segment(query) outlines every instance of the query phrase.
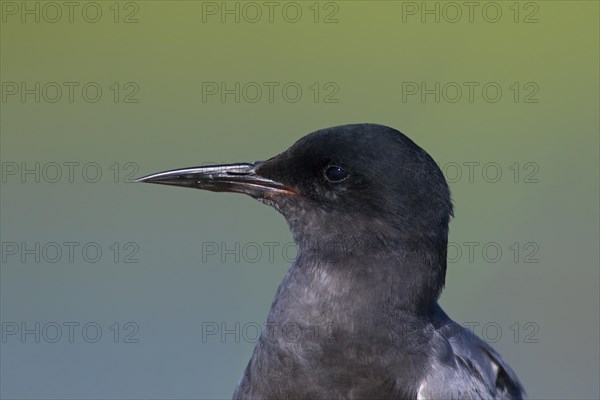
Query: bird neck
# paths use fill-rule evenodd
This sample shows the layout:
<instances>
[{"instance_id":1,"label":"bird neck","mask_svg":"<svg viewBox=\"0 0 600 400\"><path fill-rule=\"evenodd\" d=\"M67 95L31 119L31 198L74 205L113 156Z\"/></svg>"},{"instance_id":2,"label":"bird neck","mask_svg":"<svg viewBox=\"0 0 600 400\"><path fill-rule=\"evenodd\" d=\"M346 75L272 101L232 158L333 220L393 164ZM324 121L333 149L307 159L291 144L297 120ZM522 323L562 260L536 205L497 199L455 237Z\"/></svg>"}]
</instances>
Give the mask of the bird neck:
<instances>
[{"instance_id":1,"label":"bird neck","mask_svg":"<svg viewBox=\"0 0 600 400\"><path fill-rule=\"evenodd\" d=\"M363 282L369 282L369 275L383 278L391 289L389 295L393 304L412 313L430 313L434 309L445 282L448 226L448 218L432 222L422 218L403 223L393 223L388 219L329 210L308 204L286 201L269 204L276 207L285 217L298 247L298 256L294 269L305 269L308 264L315 272L336 274L335 282L347 281L359 285ZM364 292L366 296L379 296L378 289L374 286Z\"/></svg>"},{"instance_id":2,"label":"bird neck","mask_svg":"<svg viewBox=\"0 0 600 400\"><path fill-rule=\"evenodd\" d=\"M425 237L408 240L402 236L384 237L380 228L378 236L361 234L356 236L357 229L337 234L335 240L330 240L322 233L314 238L304 234L301 239L296 238L299 248L297 267L302 268L309 266L308 272L318 275L324 273L334 277L332 281L355 288L365 295L374 299L382 296L386 297L385 301L394 307L412 314L430 314L434 311L445 282L447 243L445 237L434 240Z\"/></svg>"}]
</instances>

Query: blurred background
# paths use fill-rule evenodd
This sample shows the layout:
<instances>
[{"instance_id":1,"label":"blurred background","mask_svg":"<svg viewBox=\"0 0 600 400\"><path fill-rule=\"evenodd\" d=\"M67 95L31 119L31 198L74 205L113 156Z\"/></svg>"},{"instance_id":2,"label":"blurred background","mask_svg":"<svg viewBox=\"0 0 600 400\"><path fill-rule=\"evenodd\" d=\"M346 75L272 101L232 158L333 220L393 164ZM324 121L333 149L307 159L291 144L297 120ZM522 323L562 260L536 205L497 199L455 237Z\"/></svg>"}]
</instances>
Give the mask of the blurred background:
<instances>
[{"instance_id":1,"label":"blurred background","mask_svg":"<svg viewBox=\"0 0 600 400\"><path fill-rule=\"evenodd\" d=\"M1 147L0 396L6 399L229 399L252 351L278 285L296 252L284 220L273 210L243 196L136 184L130 179L161 170L214 163L263 160L283 150L307 132L339 124L373 121L399 129L428 151L441 166L454 192L455 217L451 224L448 277L441 304L450 315L492 344L518 373L532 399L599 399L599 3L592 1L462 2L328 1L265 2L139 1L51 2L1 1Z\"/></svg>"}]
</instances>

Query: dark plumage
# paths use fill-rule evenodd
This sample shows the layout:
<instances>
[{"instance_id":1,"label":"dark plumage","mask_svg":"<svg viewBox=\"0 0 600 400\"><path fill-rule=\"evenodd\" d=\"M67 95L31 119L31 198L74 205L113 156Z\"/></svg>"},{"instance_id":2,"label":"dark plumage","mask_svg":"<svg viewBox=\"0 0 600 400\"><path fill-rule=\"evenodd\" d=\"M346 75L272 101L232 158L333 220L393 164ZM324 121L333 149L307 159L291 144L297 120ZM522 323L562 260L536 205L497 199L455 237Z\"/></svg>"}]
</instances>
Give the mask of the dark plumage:
<instances>
[{"instance_id":1,"label":"dark plumage","mask_svg":"<svg viewBox=\"0 0 600 400\"><path fill-rule=\"evenodd\" d=\"M299 248L298 255L277 291L265 329L235 392L234 399L514 399L524 397L524 391L514 373L492 348L469 331L450 320L437 304L445 279L448 226L452 211L450 192L442 173L431 157L407 137L392 128L373 124L355 124L319 130L301 139L286 151L264 162L175 170L143 177L139 181L214 190L245 193L277 209L286 219ZM285 334L286 327L295 329L294 334Z\"/></svg>"}]
</instances>

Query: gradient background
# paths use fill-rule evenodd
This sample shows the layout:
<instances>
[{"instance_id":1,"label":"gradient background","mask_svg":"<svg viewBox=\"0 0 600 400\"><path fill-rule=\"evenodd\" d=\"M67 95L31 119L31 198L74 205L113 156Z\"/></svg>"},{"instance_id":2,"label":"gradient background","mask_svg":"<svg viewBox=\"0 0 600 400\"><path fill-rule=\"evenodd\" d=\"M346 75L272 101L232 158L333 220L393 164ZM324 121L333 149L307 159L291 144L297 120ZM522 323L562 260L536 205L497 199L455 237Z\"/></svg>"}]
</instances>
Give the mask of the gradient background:
<instances>
[{"instance_id":1,"label":"gradient background","mask_svg":"<svg viewBox=\"0 0 600 400\"><path fill-rule=\"evenodd\" d=\"M304 13L297 24L284 20L279 2L271 24L265 15L256 23L203 14L202 1L143 1L119 3L118 23L114 22L113 2L96 1L103 13L98 23L87 22L80 12L88 2L78 2L72 23L66 15L53 24L54 9L40 9L40 23L31 15L21 22L21 7L35 8L35 2L2 2L1 51L1 156L4 174L11 165L44 166L51 162L99 163L103 177L96 184L84 181L79 167L71 184L64 173L58 183L15 175L4 176L1 191L1 240L5 243L96 242L104 252L98 263L85 262L79 246L72 264L65 254L55 263L4 253L0 273L1 322L22 324L80 322L71 344L65 328L59 342L7 335L1 345L0 396L7 399L218 399L230 397L254 347L253 341L232 335L201 340L203 322L226 323L230 329L261 324L289 263L278 248L272 261L264 251L260 259L208 256L201 250L204 242L224 243L228 248L266 242L290 243L291 237L282 216L245 196L125 183L127 172L140 176L161 170L207 163L261 160L276 154L310 131L342 123L375 122L390 125L406 133L444 166L462 165L462 178L448 168L456 209L449 240L462 247L463 255L449 265L447 285L440 303L456 321L480 323L475 333L494 340L495 329L482 333L484 323L503 328L494 345L520 376L531 398L599 398L599 19L599 3L594 1L541 1L519 5L519 23L514 22L513 2L497 2L503 17L496 23L487 22L480 13L486 2L478 3L472 23L466 14L456 23L402 13L411 4L389 1L343 1L320 5L319 23L314 23L313 2L296 2ZM232 87L235 82L297 82L304 91L298 103L287 102L277 89L272 104L266 96L254 103L213 96L203 101L202 82L225 82ZM456 102L413 96L403 100L402 82L468 82L497 82L504 90L499 102L487 102L476 89L473 103L464 97ZM7 94L5 83L72 82L81 83L71 104L66 93L56 102ZM136 242L138 263L115 262L109 245ZM114 102L109 85L137 84L136 103ZM509 247L513 242L537 244L536 263L523 263L523 248L516 263ZM335 82L337 103L324 103L324 91L315 103L309 85ZM526 90L515 103L509 85L537 84L536 104L523 102ZM82 99L81 85L96 81L103 89L102 99L93 104ZM89 321L100 325L104 334L96 344L83 340L80 327ZM481 166L492 161L501 166L502 178L494 184L483 178ZM480 248L491 241L503 249L499 262L486 262ZM137 343L123 343L126 322L138 324ZM528 161L537 167L532 182L524 183ZM470 183L464 162L480 162ZM464 242L481 243L470 261ZM118 321L121 335L116 344L109 327ZM337 23L322 23L326 14L336 11ZM111 166L116 162L121 173L115 184ZM511 166L517 161L521 173L515 182ZM533 11L538 22L522 22ZM133 11L136 23L122 22ZM515 339L514 323L519 323L520 335Z\"/></svg>"}]
</instances>

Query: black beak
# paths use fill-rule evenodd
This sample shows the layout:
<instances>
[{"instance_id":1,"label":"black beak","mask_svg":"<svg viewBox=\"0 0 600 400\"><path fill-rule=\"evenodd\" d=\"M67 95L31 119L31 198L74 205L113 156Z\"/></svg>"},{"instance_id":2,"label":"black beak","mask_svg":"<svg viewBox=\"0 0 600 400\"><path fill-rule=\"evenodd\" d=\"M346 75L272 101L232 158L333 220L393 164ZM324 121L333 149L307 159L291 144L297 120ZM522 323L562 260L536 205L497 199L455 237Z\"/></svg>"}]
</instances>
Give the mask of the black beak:
<instances>
[{"instance_id":1,"label":"black beak","mask_svg":"<svg viewBox=\"0 0 600 400\"><path fill-rule=\"evenodd\" d=\"M261 176L255 172L261 162L256 162L252 164L245 163L205 166L171 170L150 175L137 179L136 182L143 182L201 189L219 192L234 192L246 194L256 198L262 198L277 194L295 195L299 192L280 183Z\"/></svg>"}]
</instances>

